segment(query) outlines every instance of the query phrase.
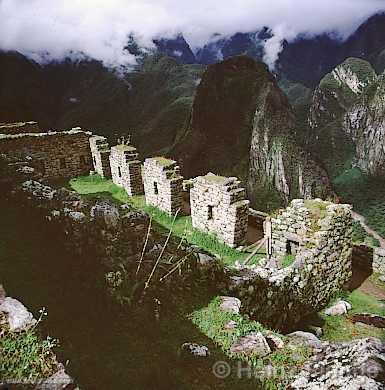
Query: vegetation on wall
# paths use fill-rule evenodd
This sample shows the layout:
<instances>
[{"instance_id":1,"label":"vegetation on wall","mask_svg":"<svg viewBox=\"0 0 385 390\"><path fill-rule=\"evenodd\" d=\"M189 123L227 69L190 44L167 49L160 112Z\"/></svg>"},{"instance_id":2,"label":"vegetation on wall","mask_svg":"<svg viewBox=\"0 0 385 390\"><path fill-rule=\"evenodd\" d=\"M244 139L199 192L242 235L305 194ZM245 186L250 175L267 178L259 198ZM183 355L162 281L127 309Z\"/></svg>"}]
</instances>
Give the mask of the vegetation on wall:
<instances>
[{"instance_id":1,"label":"vegetation on wall","mask_svg":"<svg viewBox=\"0 0 385 390\"><path fill-rule=\"evenodd\" d=\"M152 206L146 205L144 196L137 196L131 197L127 195L124 189L117 186L110 180L103 179L98 175L79 177L70 181L71 188L81 195L90 195L105 198L111 198L121 203L127 203L131 205L135 208L146 212L159 226L171 231L176 236L181 238L187 243L198 246L212 255L222 260L224 264L231 265L237 260L242 261L248 256L248 253L238 251L218 241L215 236L198 230L193 228L190 216L178 215L176 219ZM254 256L250 264L256 263L265 255L262 253Z\"/></svg>"}]
</instances>

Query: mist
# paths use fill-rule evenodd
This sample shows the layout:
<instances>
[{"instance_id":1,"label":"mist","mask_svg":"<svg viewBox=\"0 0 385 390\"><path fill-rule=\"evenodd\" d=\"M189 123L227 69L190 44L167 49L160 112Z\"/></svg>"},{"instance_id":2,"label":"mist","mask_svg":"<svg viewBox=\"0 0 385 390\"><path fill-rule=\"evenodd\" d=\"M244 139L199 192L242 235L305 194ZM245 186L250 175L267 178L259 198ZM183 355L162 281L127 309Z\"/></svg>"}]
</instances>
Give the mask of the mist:
<instances>
[{"instance_id":1,"label":"mist","mask_svg":"<svg viewBox=\"0 0 385 390\"><path fill-rule=\"evenodd\" d=\"M182 0L0 0L0 50L16 50L39 62L61 60L66 57L89 57L101 61L107 66L117 66L135 64L135 57L124 50L129 35L133 35L142 48L150 50L153 46L152 39L162 37L172 37L178 33L182 33L192 48L198 48L210 41L215 34L225 37L238 32L247 32L254 31L266 26L272 29L274 37L266 42L264 60L272 67L281 49L283 40L292 40L299 34L314 34L333 32L345 39L368 17L377 12L385 11L385 3L381 0L326 0L320 1L298 0L240 0L236 2L224 2L220 0L197 0L193 2Z\"/></svg>"}]
</instances>

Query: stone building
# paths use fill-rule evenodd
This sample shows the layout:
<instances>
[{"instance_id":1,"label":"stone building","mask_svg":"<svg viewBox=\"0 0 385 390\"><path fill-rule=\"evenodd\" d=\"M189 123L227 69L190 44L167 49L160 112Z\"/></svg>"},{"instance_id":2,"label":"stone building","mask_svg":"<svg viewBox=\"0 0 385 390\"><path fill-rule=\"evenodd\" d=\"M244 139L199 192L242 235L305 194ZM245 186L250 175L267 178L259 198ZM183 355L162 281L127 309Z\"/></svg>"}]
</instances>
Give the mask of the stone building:
<instances>
[{"instance_id":1,"label":"stone building","mask_svg":"<svg viewBox=\"0 0 385 390\"><path fill-rule=\"evenodd\" d=\"M156 157L154 158L147 158L144 163L143 178L146 203L155 207L156 207L170 215L174 215L182 209L183 178L180 174L180 169L176 162L162 157Z\"/></svg>"},{"instance_id":2,"label":"stone building","mask_svg":"<svg viewBox=\"0 0 385 390\"><path fill-rule=\"evenodd\" d=\"M96 135L91 137L89 141L90 143L90 147L92 156L93 164L95 172L99 174L102 177L109 178L111 177L110 158L110 148L107 139L102 136Z\"/></svg>"},{"instance_id":3,"label":"stone building","mask_svg":"<svg viewBox=\"0 0 385 390\"><path fill-rule=\"evenodd\" d=\"M385 280L385 249L383 248L374 248L373 259L373 263L372 268L373 266L373 271L381 275L381 279Z\"/></svg>"},{"instance_id":4,"label":"stone building","mask_svg":"<svg viewBox=\"0 0 385 390\"><path fill-rule=\"evenodd\" d=\"M117 186L123 187L129 196L134 196L143 194L143 186L141 172L141 163L138 159L138 153L136 148L129 144L120 144L111 148L109 159L110 163L112 180Z\"/></svg>"},{"instance_id":5,"label":"stone building","mask_svg":"<svg viewBox=\"0 0 385 390\"><path fill-rule=\"evenodd\" d=\"M276 329L292 330L300 319L309 314L321 310L352 276L352 226L351 205L335 204L315 199L317 200L293 200L288 208L279 212L271 218L271 237L272 259L260 262L258 266L250 268L246 266L240 267L233 286L237 294L241 296L244 307L261 322Z\"/></svg>"},{"instance_id":6,"label":"stone building","mask_svg":"<svg viewBox=\"0 0 385 390\"><path fill-rule=\"evenodd\" d=\"M247 234L249 201L245 199L246 197L245 189L240 186L240 181L234 177L227 178L208 173L206 176L198 177L194 180L194 185L190 192L191 214L193 227L206 232L214 234L220 241L232 247L237 247L243 242Z\"/></svg>"},{"instance_id":7,"label":"stone building","mask_svg":"<svg viewBox=\"0 0 385 390\"><path fill-rule=\"evenodd\" d=\"M38 123L33 121L28 121L30 122L26 122L4 123L0 123L0 134L10 134L31 133L40 133L42 132L39 127Z\"/></svg>"},{"instance_id":8,"label":"stone building","mask_svg":"<svg viewBox=\"0 0 385 390\"><path fill-rule=\"evenodd\" d=\"M89 173L92 168L92 160L90 151L89 140L92 133L83 131L78 127L68 131L40 133L0 134L0 154L3 154L16 162L25 163L33 170L35 177L46 179L70 178Z\"/></svg>"}]
</instances>

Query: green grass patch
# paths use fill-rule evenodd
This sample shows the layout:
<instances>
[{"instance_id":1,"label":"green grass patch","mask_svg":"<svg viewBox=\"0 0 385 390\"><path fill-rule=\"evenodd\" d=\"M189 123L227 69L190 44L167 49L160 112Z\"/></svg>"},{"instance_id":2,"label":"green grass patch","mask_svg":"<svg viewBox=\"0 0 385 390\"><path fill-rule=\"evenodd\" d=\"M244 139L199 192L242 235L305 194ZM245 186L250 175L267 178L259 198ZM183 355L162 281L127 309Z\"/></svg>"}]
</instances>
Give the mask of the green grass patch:
<instances>
[{"instance_id":1,"label":"green grass patch","mask_svg":"<svg viewBox=\"0 0 385 390\"><path fill-rule=\"evenodd\" d=\"M217 257L223 261L225 265L230 265L234 264L236 260L243 261L249 254L240 252L222 243L214 236L193 228L190 216L178 216L174 222L174 218L154 207L146 205L144 196L136 196L132 197L128 196L124 189L117 186L110 180L104 179L98 175L79 177L71 180L69 184L71 188L81 195L94 196L101 198L108 198L121 203L128 203L133 207L147 213L158 224L162 227L167 230L171 229L174 235L185 240L186 243L198 246L212 255ZM255 255L249 264L255 264L264 256L263 252Z\"/></svg>"},{"instance_id":2,"label":"green grass patch","mask_svg":"<svg viewBox=\"0 0 385 390\"><path fill-rule=\"evenodd\" d=\"M0 331L2 334L0 337L0 379L3 381L10 381L29 382L47 378L58 371L58 366L52 349L57 345L57 341L49 337L43 340L38 335L34 329L18 332L11 332L3 326L0 326Z\"/></svg>"},{"instance_id":3,"label":"green grass patch","mask_svg":"<svg viewBox=\"0 0 385 390\"><path fill-rule=\"evenodd\" d=\"M282 267L284 268L288 267L293 264L293 263L295 260L295 256L293 255L288 254L286 255L285 255L282 261Z\"/></svg>"},{"instance_id":4,"label":"green grass patch","mask_svg":"<svg viewBox=\"0 0 385 390\"><path fill-rule=\"evenodd\" d=\"M243 354L233 354L230 350L231 345L241 337L245 336L253 332L260 332L266 335L270 331L265 328L259 323L237 314L222 311L220 308L220 298L216 297L210 302L208 306L194 312L190 315L190 319L200 330L204 334L212 340L230 358L241 360L247 363L252 367L258 369L271 365L282 374L273 379L266 379L262 381L263 388L274 389L283 389L293 380L292 375L296 373L305 360L309 357L309 352L306 348L300 347L296 348L292 347L286 347L282 349L274 351L266 357L261 358L251 354L247 355ZM236 325L234 329L224 329L225 325L231 321L235 321ZM275 334L285 342L285 337L276 333Z\"/></svg>"},{"instance_id":5,"label":"green grass patch","mask_svg":"<svg viewBox=\"0 0 385 390\"><path fill-rule=\"evenodd\" d=\"M385 307L377 299L358 290L356 290L350 293L344 293L340 294L339 298L344 299L352 305L352 309L346 315L338 316L326 316L322 311L321 316L325 322L323 328L323 339L334 342L345 341L349 341L355 339L369 337L376 337L385 340L385 331L376 327L356 324L351 321L349 317L353 314L368 313L383 316L385 315Z\"/></svg>"}]
</instances>

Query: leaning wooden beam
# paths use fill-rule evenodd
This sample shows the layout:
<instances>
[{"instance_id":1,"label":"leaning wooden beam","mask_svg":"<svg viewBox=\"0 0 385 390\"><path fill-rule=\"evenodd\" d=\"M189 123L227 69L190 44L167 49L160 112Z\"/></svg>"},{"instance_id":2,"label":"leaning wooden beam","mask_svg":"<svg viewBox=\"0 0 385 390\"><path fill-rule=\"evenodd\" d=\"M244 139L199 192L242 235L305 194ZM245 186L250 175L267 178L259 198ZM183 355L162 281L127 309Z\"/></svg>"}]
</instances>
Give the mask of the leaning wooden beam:
<instances>
[{"instance_id":1,"label":"leaning wooden beam","mask_svg":"<svg viewBox=\"0 0 385 390\"><path fill-rule=\"evenodd\" d=\"M244 265L248 264L254 256L258 253L259 249L263 246L266 240L266 238L263 238L259 243L259 244L254 250L246 259L244 263Z\"/></svg>"}]
</instances>

